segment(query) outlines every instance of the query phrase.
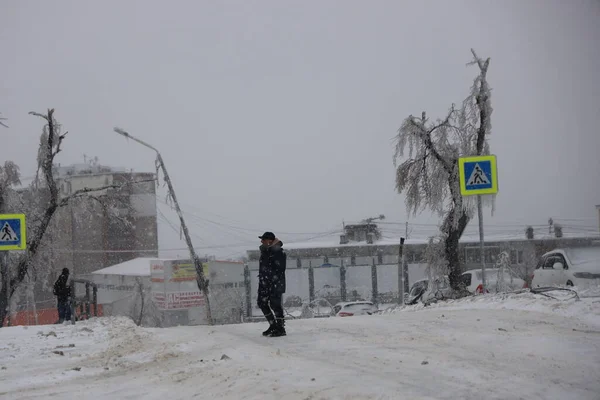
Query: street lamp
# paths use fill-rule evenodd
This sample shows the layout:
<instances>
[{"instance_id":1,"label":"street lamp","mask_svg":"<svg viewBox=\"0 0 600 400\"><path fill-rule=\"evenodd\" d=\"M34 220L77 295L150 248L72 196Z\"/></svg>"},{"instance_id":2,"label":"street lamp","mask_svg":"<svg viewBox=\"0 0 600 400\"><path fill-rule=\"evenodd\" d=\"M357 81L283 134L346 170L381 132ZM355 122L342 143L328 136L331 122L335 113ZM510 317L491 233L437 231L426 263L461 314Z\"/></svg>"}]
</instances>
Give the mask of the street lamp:
<instances>
[{"instance_id":1,"label":"street lamp","mask_svg":"<svg viewBox=\"0 0 600 400\"><path fill-rule=\"evenodd\" d=\"M121 135L155 151L157 156L157 160L163 172L164 178L167 184L169 192L175 206L175 209L178 215L190 255L194 263L197 276L197 284L204 297L205 303L207 320L210 326L213 324L208 293L208 283L206 279L200 259L196 253L193 246L190 235L181 210L175 194L175 192L161 155L157 149L141 140L134 137L121 128L115 127L114 131Z\"/></svg>"}]
</instances>

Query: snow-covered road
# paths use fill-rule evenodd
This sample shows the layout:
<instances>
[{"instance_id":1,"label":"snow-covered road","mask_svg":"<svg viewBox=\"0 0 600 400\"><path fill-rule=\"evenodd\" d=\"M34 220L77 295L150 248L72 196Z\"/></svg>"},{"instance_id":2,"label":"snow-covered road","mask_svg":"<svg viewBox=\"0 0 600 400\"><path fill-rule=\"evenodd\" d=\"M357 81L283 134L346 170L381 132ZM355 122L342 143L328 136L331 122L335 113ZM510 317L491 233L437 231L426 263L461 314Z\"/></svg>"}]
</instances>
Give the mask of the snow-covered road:
<instances>
[{"instance_id":1,"label":"snow-covered road","mask_svg":"<svg viewBox=\"0 0 600 400\"><path fill-rule=\"evenodd\" d=\"M591 399L600 399L600 326L581 318L550 312L542 313L530 310L472 307L465 303L458 307L438 307L427 310L404 311L386 315L289 321L287 338L262 338L263 323L208 327L184 327L164 329L142 329L123 318L105 318L71 325L0 329L0 398L17 399L251 399ZM585 307L600 308L600 304L588 299Z\"/></svg>"}]
</instances>

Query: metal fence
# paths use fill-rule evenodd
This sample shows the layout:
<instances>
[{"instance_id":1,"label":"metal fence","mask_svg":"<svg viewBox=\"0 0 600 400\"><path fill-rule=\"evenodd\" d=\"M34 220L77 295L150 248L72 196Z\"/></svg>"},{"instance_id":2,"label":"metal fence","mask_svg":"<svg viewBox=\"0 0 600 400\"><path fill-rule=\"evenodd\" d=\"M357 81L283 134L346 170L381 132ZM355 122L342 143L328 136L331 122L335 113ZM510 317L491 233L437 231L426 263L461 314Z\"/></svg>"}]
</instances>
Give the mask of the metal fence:
<instances>
[{"instance_id":1,"label":"metal fence","mask_svg":"<svg viewBox=\"0 0 600 400\"><path fill-rule=\"evenodd\" d=\"M367 300L377 304L400 303L402 289L399 291L398 264L376 264L376 259L374 258L371 265L352 266L326 264L316 267L310 265L306 268L290 268L286 270L286 292L283 297L285 308L298 307L306 303L312 303L317 299L324 299L332 305L341 302L348 301ZM245 283L245 306L244 315L248 318L262 315L256 306L258 286L258 270L251 270L246 264L244 273ZM417 280L425 278L425 264L407 264L407 286Z\"/></svg>"}]
</instances>

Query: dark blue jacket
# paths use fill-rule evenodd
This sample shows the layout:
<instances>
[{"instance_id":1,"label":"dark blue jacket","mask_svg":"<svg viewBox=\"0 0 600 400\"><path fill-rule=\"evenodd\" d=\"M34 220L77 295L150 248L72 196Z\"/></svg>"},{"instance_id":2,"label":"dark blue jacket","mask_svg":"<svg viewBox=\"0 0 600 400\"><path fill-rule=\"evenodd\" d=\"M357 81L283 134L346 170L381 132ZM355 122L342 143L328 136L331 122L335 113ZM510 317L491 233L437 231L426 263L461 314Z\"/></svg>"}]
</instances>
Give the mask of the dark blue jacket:
<instances>
[{"instance_id":1,"label":"dark blue jacket","mask_svg":"<svg viewBox=\"0 0 600 400\"><path fill-rule=\"evenodd\" d=\"M272 246L260 246L261 253L259 263L259 292L265 294L270 293L281 294L286 292L286 279L285 275L287 254L283 251L283 242L277 240Z\"/></svg>"}]
</instances>

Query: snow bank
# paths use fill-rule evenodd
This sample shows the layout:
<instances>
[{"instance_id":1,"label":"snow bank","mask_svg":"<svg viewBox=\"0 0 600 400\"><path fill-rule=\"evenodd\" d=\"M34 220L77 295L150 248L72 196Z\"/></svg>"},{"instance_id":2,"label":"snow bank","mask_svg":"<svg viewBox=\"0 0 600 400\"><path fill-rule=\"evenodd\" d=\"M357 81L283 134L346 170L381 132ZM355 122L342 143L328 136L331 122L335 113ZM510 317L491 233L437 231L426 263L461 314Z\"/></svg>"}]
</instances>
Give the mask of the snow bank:
<instances>
[{"instance_id":1,"label":"snow bank","mask_svg":"<svg viewBox=\"0 0 600 400\"><path fill-rule=\"evenodd\" d=\"M587 324L600 327L600 287L579 292L579 300L572 293L563 291L554 291L546 293L555 298L552 298L539 294L534 294L528 291L470 296L462 299L437 302L426 306L422 303L412 306L397 307L386 311L383 313L414 312L427 309L474 310L507 310L526 311L549 314L556 314L562 316L576 318Z\"/></svg>"},{"instance_id":2,"label":"snow bank","mask_svg":"<svg viewBox=\"0 0 600 400\"><path fill-rule=\"evenodd\" d=\"M597 400L600 392L599 332L579 325L575 331L572 319L535 312L503 310L498 300L486 296L457 302L450 306L434 305L432 311L411 307L393 315L295 320L288 321L288 337L267 339L260 334L266 324L244 324L217 326L192 326L169 328L140 328L127 318L102 318L69 325L52 325L36 327L14 327L0 329L0 399L101 399L186 400L191 398L278 400L331 399L382 400L404 398L434 400L475 399L500 400L520 398L554 400L570 399ZM527 304L547 307L547 299L525 296L507 296L505 306L522 308Z\"/></svg>"},{"instance_id":3,"label":"snow bank","mask_svg":"<svg viewBox=\"0 0 600 400\"><path fill-rule=\"evenodd\" d=\"M3 389L17 392L33 386L53 385L61 381L95 375L110 368L111 362L114 366L129 349L133 349L144 334L131 320L123 317L96 318L75 324L32 326L22 326L10 328L3 328L0 332L2 338L0 348L0 366L2 374L0 378L0 385Z\"/></svg>"}]
</instances>

